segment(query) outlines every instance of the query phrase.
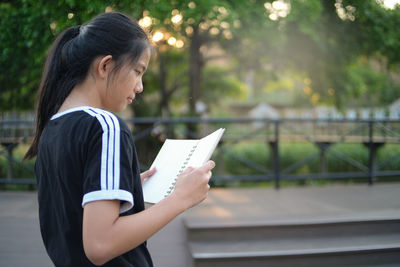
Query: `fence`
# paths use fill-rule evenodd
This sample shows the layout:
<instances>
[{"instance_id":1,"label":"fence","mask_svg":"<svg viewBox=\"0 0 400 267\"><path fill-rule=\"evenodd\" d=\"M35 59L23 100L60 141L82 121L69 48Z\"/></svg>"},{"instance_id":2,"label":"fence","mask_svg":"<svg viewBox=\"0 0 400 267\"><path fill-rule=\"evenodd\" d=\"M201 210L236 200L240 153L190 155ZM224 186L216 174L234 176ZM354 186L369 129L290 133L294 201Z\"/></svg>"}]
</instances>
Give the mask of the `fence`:
<instances>
[{"instance_id":1,"label":"fence","mask_svg":"<svg viewBox=\"0 0 400 267\"><path fill-rule=\"evenodd\" d=\"M234 181L273 181L276 188L280 187L282 181L291 180L318 179L350 179L367 178L370 185L379 177L400 177L400 167L388 170L384 168L400 158L400 153L395 153L378 161L377 156L378 151L386 144L396 145L400 144L400 120L353 120L313 119L283 119L277 120L249 118L135 118L125 120L134 134L134 140L138 150L142 170L147 169L162 142L166 138L199 138L222 126L227 129L214 155L218 167L212 181L228 183ZM34 179L23 179L13 176L13 164L20 164L32 172L31 167L13 157L13 151L19 143L28 142L32 136L32 121L10 120L2 120L0 124L0 140L3 148L0 152L0 157L6 157L8 162L7 177L0 179L0 183L12 183L35 184ZM309 143L318 148L316 152L302 157L288 166L283 167L281 151L282 143ZM268 162L259 163L244 156L235 154L231 148L236 145L241 144L245 146L251 143L267 147L270 154ZM367 148L368 160L366 164L337 150L335 146L342 143L362 144ZM253 170L251 174L243 174L231 173L225 168L222 160L226 156ZM351 166L354 171L344 172L330 172L327 168L327 156L333 156ZM318 172L296 173L296 170L311 162L316 162ZM147 151L147 156L140 152ZM140 149L144 145L146 149Z\"/></svg>"}]
</instances>

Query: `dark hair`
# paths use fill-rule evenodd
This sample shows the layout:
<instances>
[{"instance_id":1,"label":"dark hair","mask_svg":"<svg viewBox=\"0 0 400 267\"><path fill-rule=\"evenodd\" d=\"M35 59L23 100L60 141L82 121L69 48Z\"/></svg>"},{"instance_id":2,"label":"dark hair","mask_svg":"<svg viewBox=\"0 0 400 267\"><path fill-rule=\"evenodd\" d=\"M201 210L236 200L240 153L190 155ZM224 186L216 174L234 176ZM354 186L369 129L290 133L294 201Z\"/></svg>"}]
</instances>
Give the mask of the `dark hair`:
<instances>
[{"instance_id":1,"label":"dark hair","mask_svg":"<svg viewBox=\"0 0 400 267\"><path fill-rule=\"evenodd\" d=\"M113 71L117 71L126 63L135 63L146 49L150 48L150 43L146 32L131 18L121 13L114 12L101 14L94 18L85 25L71 27L63 31L54 42L47 58L39 88L38 102L37 106L35 135L32 144L23 159L29 159L35 157L38 151L38 146L42 132L50 119L59 109L74 87L85 79L88 74L91 65L95 58L101 55L111 55L116 63Z\"/></svg>"}]
</instances>

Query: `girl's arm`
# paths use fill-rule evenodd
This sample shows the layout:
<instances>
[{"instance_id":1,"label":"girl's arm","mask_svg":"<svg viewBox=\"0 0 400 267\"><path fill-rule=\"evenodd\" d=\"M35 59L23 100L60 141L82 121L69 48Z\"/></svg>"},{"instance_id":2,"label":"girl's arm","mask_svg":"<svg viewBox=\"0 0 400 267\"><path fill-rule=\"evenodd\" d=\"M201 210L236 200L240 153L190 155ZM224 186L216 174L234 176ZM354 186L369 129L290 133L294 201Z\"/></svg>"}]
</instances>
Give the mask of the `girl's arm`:
<instances>
[{"instance_id":1,"label":"girl's arm","mask_svg":"<svg viewBox=\"0 0 400 267\"><path fill-rule=\"evenodd\" d=\"M189 168L180 175L173 193L158 203L147 209L139 213L128 216L119 216L119 212L120 204L119 200L109 200L89 202L84 206L83 227L83 243L85 252L89 260L96 265L101 265L114 258L136 247L145 241L185 210L203 201L207 196L210 187L208 183L211 176L211 171L215 165L214 161L210 161L198 168Z\"/></svg>"}]
</instances>

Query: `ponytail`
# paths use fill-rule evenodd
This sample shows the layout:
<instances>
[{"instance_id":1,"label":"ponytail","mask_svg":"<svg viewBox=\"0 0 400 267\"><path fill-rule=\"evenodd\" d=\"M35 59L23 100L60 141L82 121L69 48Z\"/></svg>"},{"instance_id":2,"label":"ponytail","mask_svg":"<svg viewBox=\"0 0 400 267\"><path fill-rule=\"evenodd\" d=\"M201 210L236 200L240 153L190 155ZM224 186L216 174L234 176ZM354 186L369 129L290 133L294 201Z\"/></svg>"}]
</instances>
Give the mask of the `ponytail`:
<instances>
[{"instance_id":1,"label":"ponytail","mask_svg":"<svg viewBox=\"0 0 400 267\"><path fill-rule=\"evenodd\" d=\"M75 26L64 30L57 38L53 44L48 55L42 75L38 93L38 100L35 125L36 123L34 138L32 144L23 159L30 159L37 155L38 145L41 135L45 127L51 116L55 114L60 107L67 96L72 89L72 87L66 88L60 88L59 86L63 79L63 47L79 34L79 26Z\"/></svg>"},{"instance_id":2,"label":"ponytail","mask_svg":"<svg viewBox=\"0 0 400 267\"><path fill-rule=\"evenodd\" d=\"M123 14L115 12L101 14L85 25L72 27L65 30L60 34L54 42L48 55L42 75L41 81L38 92L38 101L36 110L35 133L33 141L29 149L23 159L30 159L36 156L38 152L38 147L43 130L52 116L57 113L63 103L74 87L85 79L88 73L93 60L98 56L103 55L111 55L116 62L116 70L127 60L132 63L136 62L145 49L149 48L150 44L147 35L144 31L134 20Z\"/></svg>"}]
</instances>

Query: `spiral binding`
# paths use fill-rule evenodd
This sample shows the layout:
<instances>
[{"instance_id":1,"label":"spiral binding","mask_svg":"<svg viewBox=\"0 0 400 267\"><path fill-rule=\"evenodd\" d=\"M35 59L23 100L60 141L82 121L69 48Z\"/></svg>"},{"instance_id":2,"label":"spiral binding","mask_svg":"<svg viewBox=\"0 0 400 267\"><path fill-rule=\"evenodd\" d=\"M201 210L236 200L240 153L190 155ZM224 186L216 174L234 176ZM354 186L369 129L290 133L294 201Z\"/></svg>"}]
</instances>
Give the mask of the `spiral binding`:
<instances>
[{"instance_id":1,"label":"spiral binding","mask_svg":"<svg viewBox=\"0 0 400 267\"><path fill-rule=\"evenodd\" d=\"M185 170L190 159L192 155L196 149L197 148L197 144L193 146L192 149L189 154L178 173L175 178L174 181L168 189L168 190L164 196L165 197L167 197L174 189L178 178L181 173Z\"/></svg>"}]
</instances>

